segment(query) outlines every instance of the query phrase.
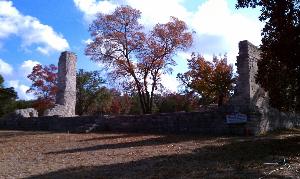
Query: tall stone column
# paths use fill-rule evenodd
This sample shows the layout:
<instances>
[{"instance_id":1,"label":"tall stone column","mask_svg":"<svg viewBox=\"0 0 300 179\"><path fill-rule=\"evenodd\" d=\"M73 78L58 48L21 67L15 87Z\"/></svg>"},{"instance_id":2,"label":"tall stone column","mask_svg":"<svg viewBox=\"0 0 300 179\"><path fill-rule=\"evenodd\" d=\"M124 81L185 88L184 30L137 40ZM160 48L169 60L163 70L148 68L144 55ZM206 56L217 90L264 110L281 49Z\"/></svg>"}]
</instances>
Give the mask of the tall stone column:
<instances>
[{"instance_id":1,"label":"tall stone column","mask_svg":"<svg viewBox=\"0 0 300 179\"><path fill-rule=\"evenodd\" d=\"M66 111L69 116L75 115L76 95L76 66L77 58L75 54L71 52L67 52L62 52L60 58L59 57L58 70L58 92L56 96L56 104L62 105L66 107Z\"/></svg>"},{"instance_id":2,"label":"tall stone column","mask_svg":"<svg viewBox=\"0 0 300 179\"><path fill-rule=\"evenodd\" d=\"M71 52L66 51L61 53L58 64L58 92L56 96L56 103L55 107L51 109L46 111L44 115L49 116L58 115L56 116L68 117L75 116L76 96L76 68L77 58L75 54Z\"/></svg>"},{"instance_id":3,"label":"tall stone column","mask_svg":"<svg viewBox=\"0 0 300 179\"><path fill-rule=\"evenodd\" d=\"M258 48L246 40L239 42L239 54L237 57L237 64L236 62L238 77L234 95L230 103L240 110L243 111L262 106L263 100L265 101L266 94L262 88L256 83L255 78L258 68L257 63L260 58L260 52Z\"/></svg>"},{"instance_id":4,"label":"tall stone column","mask_svg":"<svg viewBox=\"0 0 300 179\"><path fill-rule=\"evenodd\" d=\"M239 54L237 57L237 72L239 75L237 80L237 84L234 96L230 100L229 105L229 109L228 113L236 112L241 113L247 115L247 121L244 125L240 125L247 133L258 134L262 134L275 129L281 129L288 128L299 127L299 116L289 113L285 113L281 112L277 109L273 108L269 105L269 100L268 93L256 82L255 78L257 74L258 70L258 66L257 62L261 60L260 53L259 49L255 46L246 40L239 43Z\"/></svg>"}]
</instances>

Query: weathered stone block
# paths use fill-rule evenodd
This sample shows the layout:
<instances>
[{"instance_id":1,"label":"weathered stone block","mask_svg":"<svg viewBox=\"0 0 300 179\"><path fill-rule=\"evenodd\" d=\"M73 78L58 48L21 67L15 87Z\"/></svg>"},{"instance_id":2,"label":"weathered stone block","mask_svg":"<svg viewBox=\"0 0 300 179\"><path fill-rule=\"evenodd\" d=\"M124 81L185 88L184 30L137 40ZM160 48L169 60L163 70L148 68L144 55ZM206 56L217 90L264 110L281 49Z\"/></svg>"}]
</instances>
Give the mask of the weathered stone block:
<instances>
[{"instance_id":1,"label":"weathered stone block","mask_svg":"<svg viewBox=\"0 0 300 179\"><path fill-rule=\"evenodd\" d=\"M19 115L18 116L27 118L30 117L38 117L38 113L37 110L36 110L33 108L27 108L25 109L19 109L14 111L15 115Z\"/></svg>"}]
</instances>

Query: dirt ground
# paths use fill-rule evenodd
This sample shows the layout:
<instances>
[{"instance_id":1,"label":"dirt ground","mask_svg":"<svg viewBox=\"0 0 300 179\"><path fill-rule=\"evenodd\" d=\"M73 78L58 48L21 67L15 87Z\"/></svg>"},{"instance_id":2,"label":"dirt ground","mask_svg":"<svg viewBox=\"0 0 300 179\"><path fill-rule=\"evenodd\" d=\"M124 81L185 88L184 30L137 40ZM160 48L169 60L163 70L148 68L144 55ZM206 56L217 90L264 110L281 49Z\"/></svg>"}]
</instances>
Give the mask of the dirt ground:
<instances>
[{"instance_id":1,"label":"dirt ground","mask_svg":"<svg viewBox=\"0 0 300 179\"><path fill-rule=\"evenodd\" d=\"M123 134L115 133L107 133L75 134L40 132L8 131L0 131L0 178L77 178L300 178L300 130L289 131L271 134L267 136L257 137L215 137L172 135Z\"/></svg>"}]
</instances>

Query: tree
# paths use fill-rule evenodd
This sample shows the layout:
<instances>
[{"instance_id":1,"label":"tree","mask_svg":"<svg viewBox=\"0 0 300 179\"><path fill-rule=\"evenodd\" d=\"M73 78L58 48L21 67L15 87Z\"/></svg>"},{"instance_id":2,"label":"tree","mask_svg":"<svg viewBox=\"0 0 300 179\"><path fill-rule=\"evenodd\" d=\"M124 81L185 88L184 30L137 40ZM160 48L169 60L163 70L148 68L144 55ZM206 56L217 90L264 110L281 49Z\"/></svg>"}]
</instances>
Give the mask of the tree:
<instances>
[{"instance_id":1,"label":"tree","mask_svg":"<svg viewBox=\"0 0 300 179\"><path fill-rule=\"evenodd\" d=\"M127 114L131 112L131 107L132 99L129 95L125 94L122 95L120 92L114 89L109 89L105 87L102 87L98 90L97 95L94 99L93 103L91 103L87 110L85 114L93 115L106 114L111 114L115 115L122 114Z\"/></svg>"},{"instance_id":2,"label":"tree","mask_svg":"<svg viewBox=\"0 0 300 179\"><path fill-rule=\"evenodd\" d=\"M130 87L134 88L139 97L139 99L143 113L151 113L152 111L153 99L154 93L160 85L161 75L171 71L173 66L176 64L172 58L176 51L187 49L192 43L192 34L188 30L187 25L182 21L176 18L172 17L170 22L163 24L157 24L152 31L146 34L142 25L138 22L141 12L128 6L117 7L113 13L108 15L102 14L98 14L96 19L91 25L89 30L93 41L87 45L86 51L86 55L90 56L92 61L101 62L107 67L112 67L111 76L115 78L123 78L126 82L126 87Z\"/></svg>"},{"instance_id":3,"label":"tree","mask_svg":"<svg viewBox=\"0 0 300 179\"><path fill-rule=\"evenodd\" d=\"M17 97L17 94L13 87L7 88L4 87L4 80L2 76L0 75L0 109L0 117L2 117L4 115L14 111L15 109L12 104L14 103Z\"/></svg>"},{"instance_id":4,"label":"tree","mask_svg":"<svg viewBox=\"0 0 300 179\"><path fill-rule=\"evenodd\" d=\"M111 89L110 91L112 95L112 99L110 109L110 113L113 114L128 114L130 112L132 105L132 101L131 97L127 94L126 93L122 95L120 92L114 89Z\"/></svg>"},{"instance_id":5,"label":"tree","mask_svg":"<svg viewBox=\"0 0 300 179\"><path fill-rule=\"evenodd\" d=\"M105 82L101 76L99 75L101 75L100 71L94 71L88 72L81 69L77 72L76 83L76 114L81 115L86 114L91 105L96 101L99 96L103 94L101 88L102 86Z\"/></svg>"},{"instance_id":6,"label":"tree","mask_svg":"<svg viewBox=\"0 0 300 179\"><path fill-rule=\"evenodd\" d=\"M4 86L4 79L0 73L0 88L3 88Z\"/></svg>"},{"instance_id":7,"label":"tree","mask_svg":"<svg viewBox=\"0 0 300 179\"><path fill-rule=\"evenodd\" d=\"M143 113L140 102L139 101L139 95L138 97L137 93L131 93L130 96L130 111L127 113L131 114L138 115L144 114ZM152 111L155 111L155 109L152 109Z\"/></svg>"},{"instance_id":8,"label":"tree","mask_svg":"<svg viewBox=\"0 0 300 179\"><path fill-rule=\"evenodd\" d=\"M102 85L105 84L105 80L101 76L101 71L94 71L88 72L81 69L77 72L76 87L77 93L76 98L77 96L76 103L76 114L81 115L86 114L84 115L107 114L122 114L126 113L130 110L130 106L129 97L126 95L121 95L121 93L114 89L109 89Z\"/></svg>"},{"instance_id":9,"label":"tree","mask_svg":"<svg viewBox=\"0 0 300 179\"><path fill-rule=\"evenodd\" d=\"M156 96L156 103L158 110L158 112L163 113L178 112L182 111L189 112L197 109L198 105L198 101L197 96L196 96L191 93L182 94L176 93L168 93L162 95Z\"/></svg>"},{"instance_id":10,"label":"tree","mask_svg":"<svg viewBox=\"0 0 300 179\"><path fill-rule=\"evenodd\" d=\"M29 90L27 90L27 93L33 93L37 98L33 105L39 112L39 113L43 113L45 110L50 108L54 106L55 102L55 97L58 90L57 83L57 68L56 66L52 64L48 66L43 66L39 64L38 64L33 67L32 73L27 76L32 82L32 84Z\"/></svg>"},{"instance_id":11,"label":"tree","mask_svg":"<svg viewBox=\"0 0 300 179\"><path fill-rule=\"evenodd\" d=\"M230 93L233 89L234 82L233 73L233 69L232 65L228 65L226 57L219 59L215 56L212 63L204 59L201 55L197 55L193 53L191 56L191 59L188 59L188 71L183 74L178 73L177 77L181 82L187 89L189 91L196 92L201 98L201 103L205 105L213 103L217 103L219 107L224 104L225 100L229 98Z\"/></svg>"},{"instance_id":12,"label":"tree","mask_svg":"<svg viewBox=\"0 0 300 179\"><path fill-rule=\"evenodd\" d=\"M262 43L260 47L261 53L261 59L258 63L258 73L255 80L268 92L270 99L270 105L282 111L296 112L300 112L300 34L300 0L294 0L267 1L259 0L238 0L236 6L238 8L244 8L253 7L251 8L261 7L261 14L259 18L260 20L265 22L265 26L262 31Z\"/></svg>"},{"instance_id":13,"label":"tree","mask_svg":"<svg viewBox=\"0 0 300 179\"><path fill-rule=\"evenodd\" d=\"M105 114L109 114L112 102L113 97L110 90L107 88L103 86L96 92L96 96L95 96L92 101L89 105L83 112L81 115L94 115Z\"/></svg>"}]
</instances>

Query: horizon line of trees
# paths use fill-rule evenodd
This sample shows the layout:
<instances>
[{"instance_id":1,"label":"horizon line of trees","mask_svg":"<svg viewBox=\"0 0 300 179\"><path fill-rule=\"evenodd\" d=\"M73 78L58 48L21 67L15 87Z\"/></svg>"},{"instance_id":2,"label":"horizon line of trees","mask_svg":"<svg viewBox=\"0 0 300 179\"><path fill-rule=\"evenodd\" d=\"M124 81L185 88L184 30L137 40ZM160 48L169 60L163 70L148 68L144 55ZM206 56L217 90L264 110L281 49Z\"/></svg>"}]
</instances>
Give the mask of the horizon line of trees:
<instances>
[{"instance_id":1,"label":"horizon line of trees","mask_svg":"<svg viewBox=\"0 0 300 179\"><path fill-rule=\"evenodd\" d=\"M110 114L114 115L125 114L145 114L141 107L138 94L133 90L126 90L122 91L105 87L107 81L101 77L101 71L86 71L82 69L77 70L76 87L77 92L76 99L76 115L89 115ZM6 103L1 103L0 108L0 117L14 111L15 109L28 108L32 107L38 110L40 116L43 114L45 110L54 107L55 103L55 97L58 90L57 85L57 68L54 64L46 65L37 64L28 76L28 77L33 83L26 93L32 93L37 98L29 101L21 100L17 100L17 92L12 88L4 88L3 84L4 80L0 74L0 100ZM196 89L186 86L185 90L181 92L171 92L166 90L154 94L153 99L153 107L151 113L164 113L186 111L186 112L199 110L199 106L206 106L217 102L218 97L211 97L211 103L206 102L199 92L202 89L199 89L197 94ZM196 61L197 62L207 63L207 65L211 65L214 63L207 61L203 61L205 59L201 58L202 61ZM208 79L203 79L198 77L198 79L194 78L194 82ZM2 93L3 89L11 93ZM214 62L219 62L216 56ZM227 63L223 58L220 61ZM231 70L232 66L227 65ZM207 81L204 83L208 84Z\"/></svg>"},{"instance_id":2,"label":"horizon line of trees","mask_svg":"<svg viewBox=\"0 0 300 179\"><path fill-rule=\"evenodd\" d=\"M112 88L106 88L107 81L102 78L101 71L86 71L82 69L77 70L76 85L76 114L79 115L115 114L145 114L142 109L138 94L133 90L119 90ZM193 88L186 86L185 90L181 92L171 92L164 90L163 92L155 93L153 97L153 107L151 113L160 113L186 111L197 111L201 105L205 106L216 103L219 99L218 95L210 97L211 103L204 100L203 94L199 93L202 89L197 89L196 85ZM55 97L57 90L57 67L53 64L44 66L37 64L33 69L32 73L27 76L32 81L32 85L26 93L32 93L38 98L32 102L32 107L36 108L41 115L47 109L52 108L55 104ZM214 62L205 61L202 57L200 61L194 59L196 63L201 63L211 67L211 74L216 74L215 76L225 76L222 73L220 64L227 66L230 73L232 70L232 66L227 64L226 59L218 60L216 56ZM201 79L205 84L209 85L209 82L207 78L203 78L199 75L194 77L193 82L197 82L201 83ZM215 79L209 79L209 80L219 82ZM200 65L198 68L205 68ZM209 90L209 86L204 89ZM213 69L216 65L218 68ZM224 99L225 102L228 99Z\"/></svg>"}]
</instances>

